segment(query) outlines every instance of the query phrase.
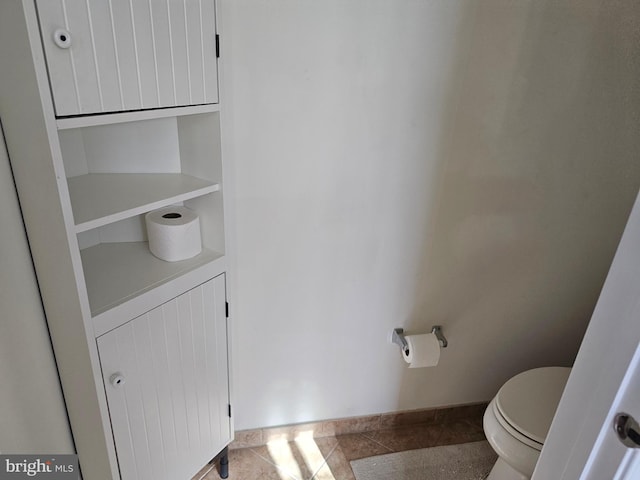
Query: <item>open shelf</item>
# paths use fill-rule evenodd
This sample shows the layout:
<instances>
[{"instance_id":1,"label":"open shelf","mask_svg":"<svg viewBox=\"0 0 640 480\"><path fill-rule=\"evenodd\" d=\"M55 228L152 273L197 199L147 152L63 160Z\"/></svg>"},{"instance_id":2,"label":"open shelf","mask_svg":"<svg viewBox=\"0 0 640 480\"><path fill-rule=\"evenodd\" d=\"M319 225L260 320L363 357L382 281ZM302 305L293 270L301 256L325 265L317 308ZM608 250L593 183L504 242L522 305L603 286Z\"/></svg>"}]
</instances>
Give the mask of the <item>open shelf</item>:
<instances>
[{"instance_id":1,"label":"open shelf","mask_svg":"<svg viewBox=\"0 0 640 480\"><path fill-rule=\"evenodd\" d=\"M177 262L168 262L158 259L150 253L146 242L126 242L124 243L104 243L82 250L81 254L87 290L91 311L93 317L128 301L165 283L184 275L190 271L222 258L223 254L203 248L202 252L193 258Z\"/></svg>"},{"instance_id":2,"label":"open shelf","mask_svg":"<svg viewBox=\"0 0 640 480\"><path fill-rule=\"evenodd\" d=\"M187 200L220 190L219 184L180 173L155 173L151 174L119 173L114 174L98 173L69 178L68 185L77 234L82 232L166 206Z\"/></svg>"}]
</instances>

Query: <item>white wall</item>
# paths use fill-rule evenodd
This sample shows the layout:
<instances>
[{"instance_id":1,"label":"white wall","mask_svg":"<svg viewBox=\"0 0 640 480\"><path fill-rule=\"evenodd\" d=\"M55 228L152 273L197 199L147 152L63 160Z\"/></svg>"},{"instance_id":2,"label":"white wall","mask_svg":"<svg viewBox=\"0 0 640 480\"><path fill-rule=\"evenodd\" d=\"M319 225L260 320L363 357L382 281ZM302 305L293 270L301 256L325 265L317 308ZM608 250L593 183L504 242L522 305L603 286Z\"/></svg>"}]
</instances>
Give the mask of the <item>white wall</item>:
<instances>
[{"instance_id":1,"label":"white wall","mask_svg":"<svg viewBox=\"0 0 640 480\"><path fill-rule=\"evenodd\" d=\"M49 337L14 186L3 136L0 131L0 226L0 320L0 453L32 454L74 453L74 450Z\"/></svg>"},{"instance_id":2,"label":"white wall","mask_svg":"<svg viewBox=\"0 0 640 480\"><path fill-rule=\"evenodd\" d=\"M234 347L236 429L240 429L488 400L509 376L528 367L572 363L640 182L638 119L640 64L635 51L640 23L637 2L588 0L348 0L221 0L225 162L235 173L232 208L235 212ZM388 343L391 330L400 326L412 333L424 332L439 322L450 342L437 368L406 370L397 347Z\"/></svg>"}]
</instances>

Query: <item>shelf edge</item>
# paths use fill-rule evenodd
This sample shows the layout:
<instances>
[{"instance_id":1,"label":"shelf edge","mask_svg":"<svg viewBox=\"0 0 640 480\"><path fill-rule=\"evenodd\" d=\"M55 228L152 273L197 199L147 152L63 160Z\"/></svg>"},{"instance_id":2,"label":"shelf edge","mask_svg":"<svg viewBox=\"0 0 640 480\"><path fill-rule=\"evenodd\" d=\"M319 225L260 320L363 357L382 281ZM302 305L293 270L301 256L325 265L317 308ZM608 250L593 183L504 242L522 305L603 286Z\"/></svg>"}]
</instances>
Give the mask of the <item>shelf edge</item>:
<instances>
[{"instance_id":1,"label":"shelf edge","mask_svg":"<svg viewBox=\"0 0 640 480\"><path fill-rule=\"evenodd\" d=\"M162 118L208 113L220 112L220 104L206 104L204 105L162 108L127 112L122 112L63 118L57 118L56 123L58 130L62 130L87 127L148 120Z\"/></svg>"},{"instance_id":2,"label":"shelf edge","mask_svg":"<svg viewBox=\"0 0 640 480\"><path fill-rule=\"evenodd\" d=\"M75 229L76 234L87 231L141 214L163 207L218 191L220 190L220 184L213 184L213 185L196 190L166 198L153 202L129 209L88 221L76 224Z\"/></svg>"}]
</instances>

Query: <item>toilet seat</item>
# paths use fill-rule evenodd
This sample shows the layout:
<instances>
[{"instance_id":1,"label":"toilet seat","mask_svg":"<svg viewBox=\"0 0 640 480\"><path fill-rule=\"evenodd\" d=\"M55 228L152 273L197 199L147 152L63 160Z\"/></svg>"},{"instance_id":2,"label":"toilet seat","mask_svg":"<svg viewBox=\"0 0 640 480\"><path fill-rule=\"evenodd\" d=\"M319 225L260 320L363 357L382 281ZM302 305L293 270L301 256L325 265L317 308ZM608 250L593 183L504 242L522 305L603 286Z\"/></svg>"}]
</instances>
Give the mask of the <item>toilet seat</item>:
<instances>
[{"instance_id":1,"label":"toilet seat","mask_svg":"<svg viewBox=\"0 0 640 480\"><path fill-rule=\"evenodd\" d=\"M530 447L540 451L547 435L568 378L571 369L564 367L545 367L523 372L513 377L502 386L495 398L494 407L496 417L500 424L516 438Z\"/></svg>"},{"instance_id":2,"label":"toilet seat","mask_svg":"<svg viewBox=\"0 0 640 480\"><path fill-rule=\"evenodd\" d=\"M525 445L532 448L538 452L542 451L542 444L528 437L519 431L510 424L503 416L497 406L497 402L493 401L490 405L492 407L494 416L502 428L503 428L514 438Z\"/></svg>"},{"instance_id":3,"label":"toilet seat","mask_svg":"<svg viewBox=\"0 0 640 480\"><path fill-rule=\"evenodd\" d=\"M560 399L570 372L570 368L556 367L549 367L530 370L517 375L505 383L490 403L483 417L483 426L487 439L494 450L498 454L498 458L487 480L530 480L534 470Z\"/></svg>"},{"instance_id":4,"label":"toilet seat","mask_svg":"<svg viewBox=\"0 0 640 480\"><path fill-rule=\"evenodd\" d=\"M536 464L540 455L540 450L529 446L521 441L522 436L503 420L499 420L501 416L495 407L495 396L486 410L483 419L483 427L487 440L498 456L496 464L487 480L530 480Z\"/></svg>"}]
</instances>

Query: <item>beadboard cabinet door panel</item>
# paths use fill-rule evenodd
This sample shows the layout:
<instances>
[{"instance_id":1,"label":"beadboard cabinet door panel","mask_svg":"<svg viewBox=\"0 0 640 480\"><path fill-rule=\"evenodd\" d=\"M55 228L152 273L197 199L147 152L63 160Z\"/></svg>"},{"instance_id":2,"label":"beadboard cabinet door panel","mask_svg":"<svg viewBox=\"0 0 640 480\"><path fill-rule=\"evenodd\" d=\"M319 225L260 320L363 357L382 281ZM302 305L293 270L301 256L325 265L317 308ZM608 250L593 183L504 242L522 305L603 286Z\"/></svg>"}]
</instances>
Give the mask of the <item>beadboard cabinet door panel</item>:
<instances>
[{"instance_id":1,"label":"beadboard cabinet door panel","mask_svg":"<svg viewBox=\"0 0 640 480\"><path fill-rule=\"evenodd\" d=\"M231 436L229 409L227 329L225 307L225 276L221 275L197 287L98 338L98 347L122 480L149 480L185 478L194 474L229 443Z\"/></svg>"},{"instance_id":2,"label":"beadboard cabinet door panel","mask_svg":"<svg viewBox=\"0 0 640 480\"><path fill-rule=\"evenodd\" d=\"M215 0L37 0L37 5L43 42L57 116L64 116L218 103Z\"/></svg>"}]
</instances>

